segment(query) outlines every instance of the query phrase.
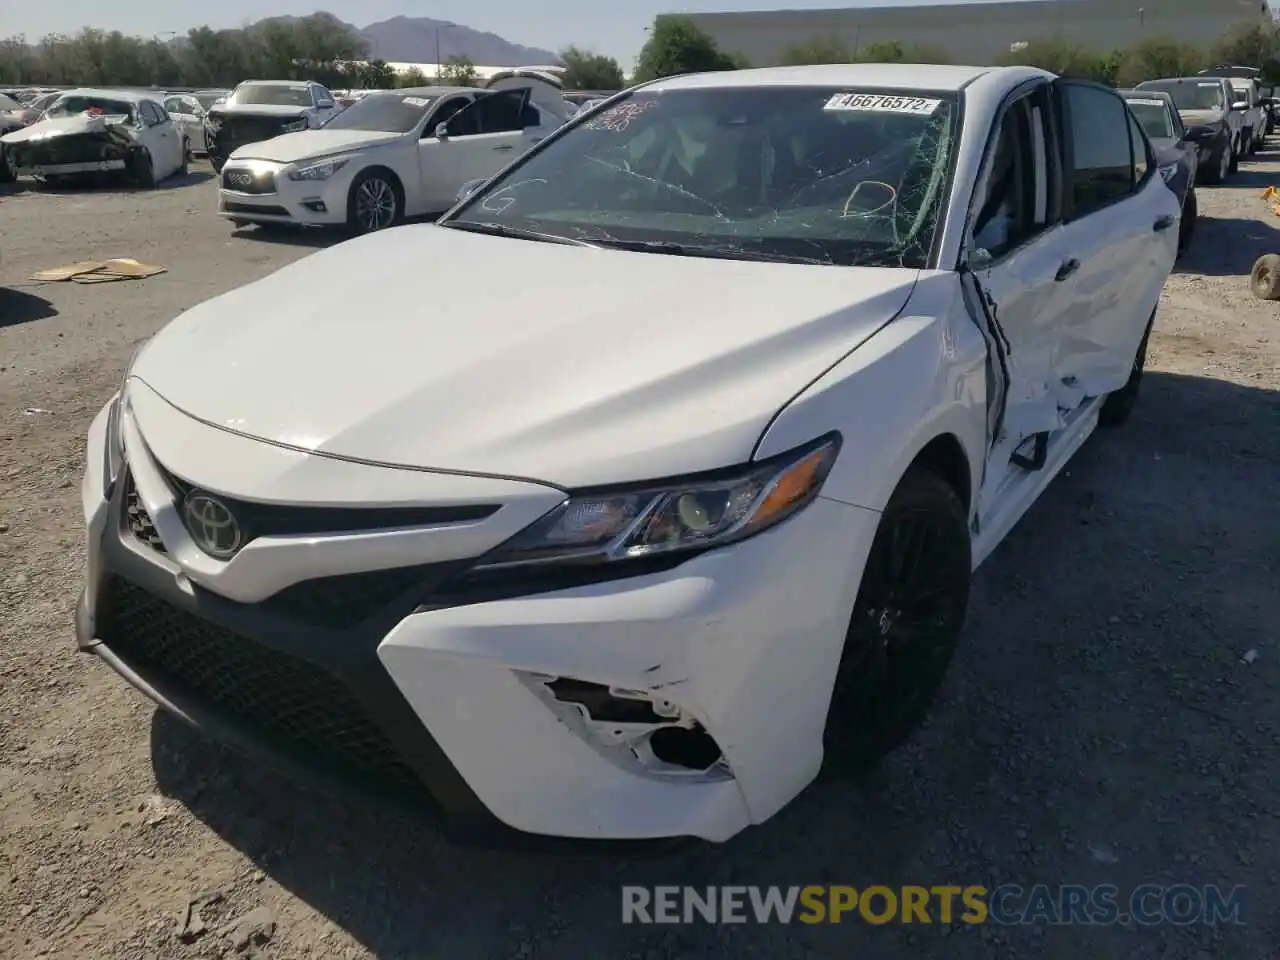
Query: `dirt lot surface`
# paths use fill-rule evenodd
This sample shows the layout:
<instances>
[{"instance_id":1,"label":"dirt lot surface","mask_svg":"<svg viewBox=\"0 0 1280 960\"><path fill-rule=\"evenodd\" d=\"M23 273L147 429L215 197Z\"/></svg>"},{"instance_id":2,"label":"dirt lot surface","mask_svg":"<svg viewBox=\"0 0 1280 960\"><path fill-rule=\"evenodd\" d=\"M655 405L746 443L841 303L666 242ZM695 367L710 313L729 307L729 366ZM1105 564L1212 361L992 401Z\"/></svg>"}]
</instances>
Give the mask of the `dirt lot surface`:
<instances>
[{"instance_id":1,"label":"dirt lot surface","mask_svg":"<svg viewBox=\"0 0 1280 960\"><path fill-rule=\"evenodd\" d=\"M1166 288L1139 410L1125 430L1094 438L979 574L966 637L942 702L924 730L867 782L816 787L772 821L719 848L696 847L656 860L521 855L451 848L429 826L376 807L314 794L217 748L163 717L93 658L74 652L71 620L83 563L78 488L87 424L117 383L132 347L184 309L308 254L309 244L231 228L216 217L209 173L149 194L0 191L0 808L0 957L125 958L259 957L422 958L863 958L1275 958L1280 922L1280 392L1280 305L1251 299L1244 276L1259 253L1280 250L1280 222L1258 196L1280 177L1280 153L1246 163L1228 186L1200 189L1201 221L1193 249ZM1252 901L1244 926L1069 927L867 926L622 926L620 884L1114 884L1124 891L1146 882L1249 886ZM28 282L37 268L112 255L165 264L169 272L147 281L87 286ZM235 954L234 920L260 941Z\"/></svg>"}]
</instances>

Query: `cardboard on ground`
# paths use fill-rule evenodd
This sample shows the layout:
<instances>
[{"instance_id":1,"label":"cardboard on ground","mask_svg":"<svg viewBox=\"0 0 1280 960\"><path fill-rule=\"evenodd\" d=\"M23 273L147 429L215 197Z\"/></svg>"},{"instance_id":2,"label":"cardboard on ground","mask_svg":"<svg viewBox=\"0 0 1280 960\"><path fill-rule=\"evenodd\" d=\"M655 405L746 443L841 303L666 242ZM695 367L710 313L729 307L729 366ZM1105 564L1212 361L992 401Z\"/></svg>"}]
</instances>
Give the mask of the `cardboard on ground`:
<instances>
[{"instance_id":1,"label":"cardboard on ground","mask_svg":"<svg viewBox=\"0 0 1280 960\"><path fill-rule=\"evenodd\" d=\"M144 264L135 259L127 258L117 258L103 261L85 261L39 271L31 276L32 281L49 282L103 283L131 279L144 279L165 272L166 267Z\"/></svg>"}]
</instances>

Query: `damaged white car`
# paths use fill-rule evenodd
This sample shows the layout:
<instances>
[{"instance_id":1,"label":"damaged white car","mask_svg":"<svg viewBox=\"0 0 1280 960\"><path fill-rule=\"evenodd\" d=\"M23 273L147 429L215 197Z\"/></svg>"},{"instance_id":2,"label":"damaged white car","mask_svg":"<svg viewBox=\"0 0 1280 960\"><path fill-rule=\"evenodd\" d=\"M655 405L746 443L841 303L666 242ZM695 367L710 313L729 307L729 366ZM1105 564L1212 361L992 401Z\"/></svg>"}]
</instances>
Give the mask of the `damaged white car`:
<instances>
[{"instance_id":1,"label":"damaged white car","mask_svg":"<svg viewBox=\"0 0 1280 960\"><path fill-rule=\"evenodd\" d=\"M922 720L958 644L974 567L984 560L1097 426L1122 423L1136 403L1154 311L1177 250L1179 203L1160 178L1149 143L1115 91L1029 69L870 64L738 71L670 78L636 88L603 111L568 123L433 224L372 234L309 257L184 313L144 347L90 430L83 498L90 558L76 625L79 641L159 704L231 743L301 773L340 774L442 810L454 825L583 839L726 838L777 813L826 767L854 771L886 754Z\"/></svg>"},{"instance_id":2,"label":"damaged white car","mask_svg":"<svg viewBox=\"0 0 1280 960\"><path fill-rule=\"evenodd\" d=\"M111 176L128 178L137 185L150 188L171 175L186 175L190 150L186 136L156 99L127 91L76 89L61 94L38 122L0 138L14 172L53 184Z\"/></svg>"}]
</instances>

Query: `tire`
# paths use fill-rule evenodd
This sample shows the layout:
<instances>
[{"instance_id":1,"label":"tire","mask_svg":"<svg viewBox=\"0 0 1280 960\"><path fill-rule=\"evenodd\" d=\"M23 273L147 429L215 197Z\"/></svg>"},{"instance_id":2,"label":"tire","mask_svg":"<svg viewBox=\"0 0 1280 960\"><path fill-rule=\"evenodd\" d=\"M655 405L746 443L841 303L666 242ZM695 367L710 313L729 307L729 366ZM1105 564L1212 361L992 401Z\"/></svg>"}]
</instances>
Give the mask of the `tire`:
<instances>
[{"instance_id":1,"label":"tire","mask_svg":"<svg viewBox=\"0 0 1280 960\"><path fill-rule=\"evenodd\" d=\"M1233 143L1231 151L1231 156L1228 174L1235 174L1238 170L1242 145L1241 141L1238 137Z\"/></svg>"},{"instance_id":2,"label":"tire","mask_svg":"<svg viewBox=\"0 0 1280 960\"><path fill-rule=\"evenodd\" d=\"M175 175L185 178L189 173L189 168L192 158L192 152L189 140L184 138L183 145L183 152L181 164Z\"/></svg>"},{"instance_id":3,"label":"tire","mask_svg":"<svg viewBox=\"0 0 1280 960\"><path fill-rule=\"evenodd\" d=\"M403 218L404 198L399 185L389 173L377 168L364 171L356 177L349 191L347 218L348 227L354 232L361 234L370 233L396 225Z\"/></svg>"},{"instance_id":4,"label":"tire","mask_svg":"<svg viewBox=\"0 0 1280 960\"><path fill-rule=\"evenodd\" d=\"M218 157L209 153L208 158L214 172L216 174L220 173L226 162L226 158Z\"/></svg>"},{"instance_id":5,"label":"tire","mask_svg":"<svg viewBox=\"0 0 1280 960\"><path fill-rule=\"evenodd\" d=\"M1230 158L1231 148L1230 143L1224 143L1208 163L1200 172L1200 180L1207 185L1219 185L1223 183L1230 171Z\"/></svg>"},{"instance_id":6,"label":"tire","mask_svg":"<svg viewBox=\"0 0 1280 960\"><path fill-rule=\"evenodd\" d=\"M1154 324L1155 312L1153 311L1134 357L1129 378L1125 385L1107 396L1099 412L1099 426L1106 428L1118 427L1128 420L1137 402L1144 373L1149 337Z\"/></svg>"},{"instance_id":7,"label":"tire","mask_svg":"<svg viewBox=\"0 0 1280 960\"><path fill-rule=\"evenodd\" d=\"M15 182L17 178L7 152L3 146L0 146L0 183L11 183Z\"/></svg>"},{"instance_id":8,"label":"tire","mask_svg":"<svg viewBox=\"0 0 1280 960\"><path fill-rule=\"evenodd\" d=\"M157 182L155 172L154 162L148 150L144 147L138 147L130 153L128 160L128 170L131 178L136 186L143 189L150 189L155 187Z\"/></svg>"},{"instance_id":9,"label":"tire","mask_svg":"<svg viewBox=\"0 0 1280 960\"><path fill-rule=\"evenodd\" d=\"M1280 300L1280 254L1268 254L1261 257L1255 262L1250 275L1250 289L1254 296L1260 299L1273 301Z\"/></svg>"},{"instance_id":10,"label":"tire","mask_svg":"<svg viewBox=\"0 0 1280 960\"><path fill-rule=\"evenodd\" d=\"M1184 201L1181 217L1177 252L1180 257L1189 247L1193 238L1198 218L1198 200L1193 186L1189 187L1187 196Z\"/></svg>"},{"instance_id":11,"label":"tire","mask_svg":"<svg viewBox=\"0 0 1280 960\"><path fill-rule=\"evenodd\" d=\"M1253 153L1254 147L1253 133L1251 127L1246 127L1242 129L1240 153L1241 158L1247 158Z\"/></svg>"},{"instance_id":12,"label":"tire","mask_svg":"<svg viewBox=\"0 0 1280 960\"><path fill-rule=\"evenodd\" d=\"M967 512L955 490L937 475L917 466L907 471L882 514L862 578L837 671L823 736L823 774L848 774L865 770L906 740L926 716L943 681L964 625L970 589L971 549Z\"/></svg>"}]
</instances>

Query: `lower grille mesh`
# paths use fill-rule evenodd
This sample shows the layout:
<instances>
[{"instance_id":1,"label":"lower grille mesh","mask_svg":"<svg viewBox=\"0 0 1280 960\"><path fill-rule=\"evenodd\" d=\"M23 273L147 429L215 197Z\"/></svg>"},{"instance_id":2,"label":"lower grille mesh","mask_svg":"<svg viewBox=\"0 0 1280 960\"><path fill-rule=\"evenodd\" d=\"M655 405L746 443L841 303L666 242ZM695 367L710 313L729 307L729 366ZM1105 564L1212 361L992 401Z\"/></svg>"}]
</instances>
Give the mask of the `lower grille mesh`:
<instances>
[{"instance_id":1,"label":"lower grille mesh","mask_svg":"<svg viewBox=\"0 0 1280 960\"><path fill-rule=\"evenodd\" d=\"M104 586L97 619L97 636L126 663L151 673L160 681L216 713L252 726L269 742L283 746L305 761L374 780L389 788L425 794L425 788L346 686L326 671L302 659L269 648L180 609L121 579L111 578Z\"/></svg>"}]
</instances>

